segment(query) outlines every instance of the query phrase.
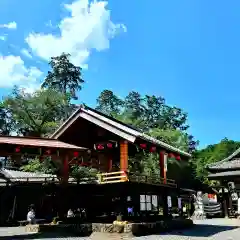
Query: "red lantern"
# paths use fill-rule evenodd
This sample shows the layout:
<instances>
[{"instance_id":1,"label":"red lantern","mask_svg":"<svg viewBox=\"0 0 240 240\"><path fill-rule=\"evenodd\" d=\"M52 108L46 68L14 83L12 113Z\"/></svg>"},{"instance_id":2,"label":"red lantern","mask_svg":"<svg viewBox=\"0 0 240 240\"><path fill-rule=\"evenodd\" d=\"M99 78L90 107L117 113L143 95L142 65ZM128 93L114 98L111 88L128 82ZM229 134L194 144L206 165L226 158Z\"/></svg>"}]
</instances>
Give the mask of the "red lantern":
<instances>
[{"instance_id":1,"label":"red lantern","mask_svg":"<svg viewBox=\"0 0 240 240\"><path fill-rule=\"evenodd\" d=\"M97 147L98 150L103 150L104 148L105 147L101 144L98 144Z\"/></svg>"},{"instance_id":2,"label":"red lantern","mask_svg":"<svg viewBox=\"0 0 240 240\"><path fill-rule=\"evenodd\" d=\"M76 159L79 155L79 152L73 152L73 155Z\"/></svg>"},{"instance_id":3,"label":"red lantern","mask_svg":"<svg viewBox=\"0 0 240 240\"><path fill-rule=\"evenodd\" d=\"M18 153L21 151L20 147L19 146L15 148L15 152Z\"/></svg>"},{"instance_id":4,"label":"red lantern","mask_svg":"<svg viewBox=\"0 0 240 240\"><path fill-rule=\"evenodd\" d=\"M153 146L150 148L150 152L156 152L156 148L157 147Z\"/></svg>"},{"instance_id":5,"label":"red lantern","mask_svg":"<svg viewBox=\"0 0 240 240\"><path fill-rule=\"evenodd\" d=\"M176 160L180 161L181 159L180 155L177 155L176 158Z\"/></svg>"},{"instance_id":6,"label":"red lantern","mask_svg":"<svg viewBox=\"0 0 240 240\"><path fill-rule=\"evenodd\" d=\"M50 155L51 154L51 150L46 150L45 154L46 152L46 155Z\"/></svg>"},{"instance_id":7,"label":"red lantern","mask_svg":"<svg viewBox=\"0 0 240 240\"><path fill-rule=\"evenodd\" d=\"M175 158L175 155L173 153L169 153L168 156L170 158Z\"/></svg>"},{"instance_id":8,"label":"red lantern","mask_svg":"<svg viewBox=\"0 0 240 240\"><path fill-rule=\"evenodd\" d=\"M141 143L143 144L140 144L140 146L142 149L146 149L147 145L145 143Z\"/></svg>"},{"instance_id":9,"label":"red lantern","mask_svg":"<svg viewBox=\"0 0 240 240\"><path fill-rule=\"evenodd\" d=\"M110 148L114 147L113 146L113 144L111 143L107 143L107 147Z\"/></svg>"}]
</instances>

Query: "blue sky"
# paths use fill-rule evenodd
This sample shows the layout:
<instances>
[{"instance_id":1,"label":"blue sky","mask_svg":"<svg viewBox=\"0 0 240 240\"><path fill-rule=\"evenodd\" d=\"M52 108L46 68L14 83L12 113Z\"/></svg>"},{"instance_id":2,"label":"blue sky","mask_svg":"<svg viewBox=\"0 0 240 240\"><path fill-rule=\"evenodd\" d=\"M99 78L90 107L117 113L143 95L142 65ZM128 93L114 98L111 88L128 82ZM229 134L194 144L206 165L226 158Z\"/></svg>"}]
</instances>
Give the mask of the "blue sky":
<instances>
[{"instance_id":1,"label":"blue sky","mask_svg":"<svg viewBox=\"0 0 240 240\"><path fill-rule=\"evenodd\" d=\"M152 94L164 96L169 104L178 106L188 112L189 116L190 131L200 142L201 147L218 142L225 137L236 140L240 140L239 124L240 112L238 108L240 104L240 96L239 91L240 81L240 1L206 0L174 0L170 1L150 0L109 0L107 4L100 1L96 2L89 6L87 0L51 0L0 0L0 96L6 95L14 84L31 89L36 88L44 77L48 69L47 61L51 55L55 55L62 51L68 51L73 55L72 62L84 66L84 77L86 82L83 89L79 94L81 100L91 106L95 106L95 99L103 89L110 89L120 96L125 96L129 91L134 90L144 94Z\"/></svg>"}]
</instances>

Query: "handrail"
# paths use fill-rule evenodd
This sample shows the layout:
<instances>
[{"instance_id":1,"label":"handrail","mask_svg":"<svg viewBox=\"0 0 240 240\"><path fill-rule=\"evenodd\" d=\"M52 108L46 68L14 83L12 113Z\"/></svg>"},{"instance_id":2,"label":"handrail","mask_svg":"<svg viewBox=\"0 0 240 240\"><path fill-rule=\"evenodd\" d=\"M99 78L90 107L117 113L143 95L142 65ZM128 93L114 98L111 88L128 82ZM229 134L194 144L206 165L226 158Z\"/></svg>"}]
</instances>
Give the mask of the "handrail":
<instances>
[{"instance_id":1,"label":"handrail","mask_svg":"<svg viewBox=\"0 0 240 240\"><path fill-rule=\"evenodd\" d=\"M177 185L173 179L165 179L161 178L157 175L147 175L131 173L132 172L128 173L124 171L117 171L119 172L114 172L104 173L98 174L98 179L100 184L114 183L131 181L134 182L145 183L161 185L166 185L176 187Z\"/></svg>"},{"instance_id":2,"label":"handrail","mask_svg":"<svg viewBox=\"0 0 240 240\"><path fill-rule=\"evenodd\" d=\"M131 173L129 175L129 180L135 182L147 183L152 184L166 185L170 186L177 187L175 180L171 179L167 179L161 178L157 175L156 174L152 175L147 175Z\"/></svg>"},{"instance_id":3,"label":"handrail","mask_svg":"<svg viewBox=\"0 0 240 240\"><path fill-rule=\"evenodd\" d=\"M128 176L125 171L117 171L119 172L114 172L104 173L98 174L98 179L100 184L112 183L125 182L129 181L128 178Z\"/></svg>"}]
</instances>

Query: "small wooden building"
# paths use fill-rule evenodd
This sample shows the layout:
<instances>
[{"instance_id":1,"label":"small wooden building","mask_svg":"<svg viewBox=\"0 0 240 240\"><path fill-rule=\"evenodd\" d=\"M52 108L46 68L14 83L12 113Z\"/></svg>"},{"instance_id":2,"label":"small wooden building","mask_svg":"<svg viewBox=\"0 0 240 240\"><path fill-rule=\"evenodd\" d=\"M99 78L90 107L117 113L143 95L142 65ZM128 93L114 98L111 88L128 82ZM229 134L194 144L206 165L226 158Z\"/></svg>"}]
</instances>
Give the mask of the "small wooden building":
<instances>
[{"instance_id":1,"label":"small wooden building","mask_svg":"<svg viewBox=\"0 0 240 240\"><path fill-rule=\"evenodd\" d=\"M238 213L238 199L240 196L240 148L236 150L236 151L226 158L216 163L212 164L211 164L206 167L209 172L208 179L211 180L217 180L220 182L220 186L217 187L219 191L220 196L222 197L224 210L226 216L229 215L237 215Z\"/></svg>"}]
</instances>

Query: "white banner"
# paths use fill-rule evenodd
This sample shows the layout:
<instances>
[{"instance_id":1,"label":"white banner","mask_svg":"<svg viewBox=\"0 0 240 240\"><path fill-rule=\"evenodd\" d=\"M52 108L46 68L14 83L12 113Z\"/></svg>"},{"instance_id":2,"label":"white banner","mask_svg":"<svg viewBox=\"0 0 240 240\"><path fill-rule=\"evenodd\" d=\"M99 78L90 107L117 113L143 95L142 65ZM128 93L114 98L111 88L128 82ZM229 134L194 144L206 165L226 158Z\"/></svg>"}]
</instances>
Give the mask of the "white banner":
<instances>
[{"instance_id":1,"label":"white banner","mask_svg":"<svg viewBox=\"0 0 240 240\"><path fill-rule=\"evenodd\" d=\"M169 209L170 208L172 207L172 203L171 196L167 196L167 201Z\"/></svg>"},{"instance_id":2,"label":"white banner","mask_svg":"<svg viewBox=\"0 0 240 240\"><path fill-rule=\"evenodd\" d=\"M166 172L167 170L167 166L168 154L164 154L164 166Z\"/></svg>"}]
</instances>

